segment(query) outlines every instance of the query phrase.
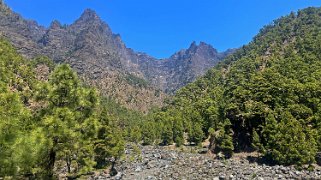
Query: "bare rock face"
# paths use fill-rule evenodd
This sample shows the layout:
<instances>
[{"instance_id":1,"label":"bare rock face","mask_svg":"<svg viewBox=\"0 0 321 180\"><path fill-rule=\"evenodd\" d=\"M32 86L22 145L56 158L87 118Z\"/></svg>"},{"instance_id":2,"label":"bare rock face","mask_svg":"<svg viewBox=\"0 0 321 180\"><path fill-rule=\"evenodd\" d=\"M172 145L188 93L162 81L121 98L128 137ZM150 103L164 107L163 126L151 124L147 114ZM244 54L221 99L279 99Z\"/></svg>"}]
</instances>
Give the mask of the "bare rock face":
<instances>
[{"instance_id":1,"label":"bare rock face","mask_svg":"<svg viewBox=\"0 0 321 180\"><path fill-rule=\"evenodd\" d=\"M182 50L176 53L169 58L164 60L153 62L154 64L150 65L145 72L149 78L152 83L160 88L166 92L172 94L178 89L193 81L198 77L203 75L209 69L214 66L224 58L226 57L226 54L220 53L210 45L202 42L198 45L194 41L187 50Z\"/></svg>"},{"instance_id":2,"label":"bare rock face","mask_svg":"<svg viewBox=\"0 0 321 180\"><path fill-rule=\"evenodd\" d=\"M17 46L18 50L24 55L28 57L32 57L35 54L39 54L41 49L36 42L42 37L45 32L45 28L41 26L40 26L34 21L27 20L23 19L20 15L13 12L2 2L0 4L0 35L5 37L11 40L14 45Z\"/></svg>"},{"instance_id":3,"label":"bare rock face","mask_svg":"<svg viewBox=\"0 0 321 180\"><path fill-rule=\"evenodd\" d=\"M10 40L20 53L29 58L35 57L39 55L46 55L58 63L67 63L71 65L85 81L87 84L95 86L105 95L110 96L130 108L146 112L150 107L162 105L163 99L167 96L162 92L173 93L178 89L202 75L211 67L221 60L230 53L220 53L211 46L203 42L197 45L194 41L187 50L182 50L176 53L168 59L159 60L144 53L139 53L126 47L119 35L113 34L109 26L99 18L99 16L92 10L88 9L84 11L80 18L70 25L62 25L57 21L53 21L50 26L46 28L39 26L36 22L23 19L21 16L13 12L5 5L1 2L0 7L0 34Z\"/></svg>"}]
</instances>

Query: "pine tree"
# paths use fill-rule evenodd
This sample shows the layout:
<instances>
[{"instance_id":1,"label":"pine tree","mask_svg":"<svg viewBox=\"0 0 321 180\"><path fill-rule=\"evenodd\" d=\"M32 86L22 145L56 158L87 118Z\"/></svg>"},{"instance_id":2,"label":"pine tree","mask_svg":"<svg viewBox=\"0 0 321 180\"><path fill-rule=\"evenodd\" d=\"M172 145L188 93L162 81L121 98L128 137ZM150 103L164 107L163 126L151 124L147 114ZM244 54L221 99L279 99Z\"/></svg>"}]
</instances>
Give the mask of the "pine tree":
<instances>
[{"instance_id":1,"label":"pine tree","mask_svg":"<svg viewBox=\"0 0 321 180\"><path fill-rule=\"evenodd\" d=\"M109 106L108 106L104 103L103 102L100 106L101 111L99 115L99 125L97 135L95 139L93 145L94 143L95 161L97 162L96 167L99 168L103 168L111 164L113 167L117 161L118 160L119 160L122 155L124 151L125 145L124 135L121 131L117 124L118 123L116 119L108 114L108 110Z\"/></svg>"},{"instance_id":2,"label":"pine tree","mask_svg":"<svg viewBox=\"0 0 321 180\"><path fill-rule=\"evenodd\" d=\"M189 141L195 143L197 145L201 145L199 144L203 141L204 135L202 128L202 125L199 123L193 123L192 128L192 130L190 134L189 135Z\"/></svg>"},{"instance_id":3,"label":"pine tree","mask_svg":"<svg viewBox=\"0 0 321 180\"><path fill-rule=\"evenodd\" d=\"M167 117L164 117L167 119L163 119L162 124L162 144L165 145L169 145L173 143L173 122L171 118Z\"/></svg>"},{"instance_id":4,"label":"pine tree","mask_svg":"<svg viewBox=\"0 0 321 180\"><path fill-rule=\"evenodd\" d=\"M47 163L45 167L48 176L52 178L54 165L58 158L63 158L65 160L70 174L71 165L75 162L80 173L90 170L95 164L94 160L93 147L91 144L99 126L95 118L94 110L97 104L97 100L95 92L89 89L86 89L82 87L78 78L68 65L60 65L52 73L49 80L49 89L48 100L49 104L43 118L43 125L46 130L45 132L47 137L52 141L48 151L47 159L44 159ZM73 158L75 155L77 158Z\"/></svg>"},{"instance_id":5,"label":"pine tree","mask_svg":"<svg viewBox=\"0 0 321 180\"><path fill-rule=\"evenodd\" d=\"M268 125L263 128L263 135L266 139L264 140L265 155L270 158L274 161L280 164L290 165L291 164L298 164L296 165L309 164L314 163L317 150L317 143L315 139L315 131L307 127L303 129L301 124L287 111L283 111L280 115L280 121L277 126L274 118L270 116L268 122L267 120Z\"/></svg>"},{"instance_id":6,"label":"pine tree","mask_svg":"<svg viewBox=\"0 0 321 180\"><path fill-rule=\"evenodd\" d=\"M156 138L155 131L155 124L152 122L144 122L141 128L142 130L142 135L143 145L153 145Z\"/></svg>"},{"instance_id":7,"label":"pine tree","mask_svg":"<svg viewBox=\"0 0 321 180\"><path fill-rule=\"evenodd\" d=\"M176 144L176 146L180 147L180 146L184 144L184 133L183 120L178 116L176 116L173 123L173 139Z\"/></svg>"},{"instance_id":8,"label":"pine tree","mask_svg":"<svg viewBox=\"0 0 321 180\"><path fill-rule=\"evenodd\" d=\"M253 148L254 148L258 151L264 152L264 147L262 146L260 138L257 132L257 131L254 130L253 132L252 139L252 144Z\"/></svg>"},{"instance_id":9,"label":"pine tree","mask_svg":"<svg viewBox=\"0 0 321 180\"><path fill-rule=\"evenodd\" d=\"M0 177L8 175L14 175L18 173L19 161L17 161L18 156L15 152L14 147L24 131L30 117L30 112L26 109L24 107L20 100L19 96L16 93L10 92L3 86L0 94Z\"/></svg>"},{"instance_id":10,"label":"pine tree","mask_svg":"<svg viewBox=\"0 0 321 180\"><path fill-rule=\"evenodd\" d=\"M110 162L112 166L111 169L111 173L115 172L114 171L115 165L120 158L123 154L125 146L125 142L123 138L123 136L120 130L115 126L111 124L112 125L106 126L101 126L98 132L98 137L96 141L95 142L95 150L97 165L100 168L110 164Z\"/></svg>"}]
</instances>

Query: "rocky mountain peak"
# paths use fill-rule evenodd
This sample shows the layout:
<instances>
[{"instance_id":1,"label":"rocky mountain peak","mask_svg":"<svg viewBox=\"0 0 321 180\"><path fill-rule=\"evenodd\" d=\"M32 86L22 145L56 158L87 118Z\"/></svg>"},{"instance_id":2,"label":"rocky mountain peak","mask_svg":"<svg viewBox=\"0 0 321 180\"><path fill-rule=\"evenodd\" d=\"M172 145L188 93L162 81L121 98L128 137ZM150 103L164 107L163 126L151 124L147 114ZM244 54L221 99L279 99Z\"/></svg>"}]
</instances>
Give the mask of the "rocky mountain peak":
<instances>
[{"instance_id":1,"label":"rocky mountain peak","mask_svg":"<svg viewBox=\"0 0 321 180\"><path fill-rule=\"evenodd\" d=\"M7 7L4 1L2 0L0 0L0 7Z\"/></svg>"},{"instance_id":2,"label":"rocky mountain peak","mask_svg":"<svg viewBox=\"0 0 321 180\"><path fill-rule=\"evenodd\" d=\"M7 6L3 0L0 0L0 13L5 13L7 15L12 14L12 13L11 9Z\"/></svg>"},{"instance_id":3,"label":"rocky mountain peak","mask_svg":"<svg viewBox=\"0 0 321 180\"><path fill-rule=\"evenodd\" d=\"M190 46L187 50L187 51L192 52L196 52L196 51L198 47L197 43L194 41L193 41Z\"/></svg>"},{"instance_id":4,"label":"rocky mountain peak","mask_svg":"<svg viewBox=\"0 0 321 180\"><path fill-rule=\"evenodd\" d=\"M225 56L217 56L217 51L211 46L203 42L197 43L193 41L188 49L184 49L165 59L159 60L144 53L137 52L126 47L125 43L123 43L120 35L114 34L108 25L92 9L86 9L78 19L73 23L66 26L62 25L57 21L53 21L48 29L38 25L36 22L23 19L20 15L13 13L6 14L0 7L0 33L5 34L23 55L31 58L37 55L42 54L47 56L59 63L63 62L69 64L85 79L87 83L98 87L103 94L115 98L119 102L131 108L138 109L145 111L151 106L157 106L161 104L165 95L157 89L170 93L174 93L179 88L193 81L199 76L204 74L207 69L213 66Z\"/></svg>"},{"instance_id":5,"label":"rocky mountain peak","mask_svg":"<svg viewBox=\"0 0 321 180\"><path fill-rule=\"evenodd\" d=\"M85 9L81 16L80 17L77 21L89 22L92 21L101 21L100 17L97 14L94 10L90 9Z\"/></svg>"},{"instance_id":6,"label":"rocky mountain peak","mask_svg":"<svg viewBox=\"0 0 321 180\"><path fill-rule=\"evenodd\" d=\"M194 41L193 41L190 46L187 50L187 54L191 54L202 53L200 54L207 53L211 53L211 55L219 54L218 53L218 51L210 45L206 43L201 41L199 45Z\"/></svg>"},{"instance_id":7,"label":"rocky mountain peak","mask_svg":"<svg viewBox=\"0 0 321 180\"><path fill-rule=\"evenodd\" d=\"M55 20L51 22L49 29L57 29L61 28L61 23L57 20Z\"/></svg>"},{"instance_id":8,"label":"rocky mountain peak","mask_svg":"<svg viewBox=\"0 0 321 180\"><path fill-rule=\"evenodd\" d=\"M69 26L74 32L79 32L86 29L96 33L104 34L108 36L112 36L113 34L109 26L97 15L95 11L90 9L86 9L82 14L79 19L77 19L74 23Z\"/></svg>"},{"instance_id":9,"label":"rocky mountain peak","mask_svg":"<svg viewBox=\"0 0 321 180\"><path fill-rule=\"evenodd\" d=\"M201 41L198 47L200 49L212 49L216 51L218 51L211 46L211 45Z\"/></svg>"}]
</instances>

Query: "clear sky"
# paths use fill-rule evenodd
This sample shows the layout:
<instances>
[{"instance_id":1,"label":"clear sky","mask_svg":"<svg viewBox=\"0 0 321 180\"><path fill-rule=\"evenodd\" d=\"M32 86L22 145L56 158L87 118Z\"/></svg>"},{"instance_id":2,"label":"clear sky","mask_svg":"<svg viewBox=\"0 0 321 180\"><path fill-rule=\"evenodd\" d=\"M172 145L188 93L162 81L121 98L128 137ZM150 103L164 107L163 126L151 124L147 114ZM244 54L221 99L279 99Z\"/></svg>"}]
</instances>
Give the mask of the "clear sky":
<instances>
[{"instance_id":1,"label":"clear sky","mask_svg":"<svg viewBox=\"0 0 321 180\"><path fill-rule=\"evenodd\" d=\"M203 41L212 45L220 51L230 48L238 47L251 41L252 37L265 25L270 23L277 18L306 7L312 6L321 7L321 0L5 0L6 3L15 11L21 14L26 18L36 20L40 25L48 26L52 20L56 19L64 24L70 24L78 18L85 8L90 8L95 10L102 19L110 26L114 33L119 33L127 46L137 51L145 52L153 56L160 58L164 58L183 48L188 48L192 41Z\"/></svg>"}]
</instances>

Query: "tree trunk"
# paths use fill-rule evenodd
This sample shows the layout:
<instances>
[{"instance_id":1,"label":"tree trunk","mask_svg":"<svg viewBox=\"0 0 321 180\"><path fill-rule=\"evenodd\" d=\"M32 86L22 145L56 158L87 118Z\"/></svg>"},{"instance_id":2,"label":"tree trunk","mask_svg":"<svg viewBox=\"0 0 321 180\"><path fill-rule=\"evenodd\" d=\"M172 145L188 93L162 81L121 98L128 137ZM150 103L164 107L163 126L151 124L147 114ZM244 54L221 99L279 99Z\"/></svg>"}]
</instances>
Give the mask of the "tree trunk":
<instances>
[{"instance_id":1,"label":"tree trunk","mask_svg":"<svg viewBox=\"0 0 321 180\"><path fill-rule=\"evenodd\" d=\"M117 171L115 167L116 163L116 157L114 161L112 161L111 171L110 169L110 175L113 176L117 175L118 172Z\"/></svg>"},{"instance_id":2,"label":"tree trunk","mask_svg":"<svg viewBox=\"0 0 321 180\"><path fill-rule=\"evenodd\" d=\"M53 178L53 171L56 157L56 153L53 149L52 147L49 154L49 160L47 170L47 174L50 179Z\"/></svg>"},{"instance_id":3,"label":"tree trunk","mask_svg":"<svg viewBox=\"0 0 321 180\"><path fill-rule=\"evenodd\" d=\"M69 155L66 155L66 160L68 173L71 173L71 159Z\"/></svg>"},{"instance_id":4,"label":"tree trunk","mask_svg":"<svg viewBox=\"0 0 321 180\"><path fill-rule=\"evenodd\" d=\"M47 175L49 179L53 179L53 177L54 171L53 173L56 157L56 151L53 149L57 146L58 140L59 139L55 138L53 140L53 147L50 149L48 162L46 170L47 170Z\"/></svg>"}]
</instances>

